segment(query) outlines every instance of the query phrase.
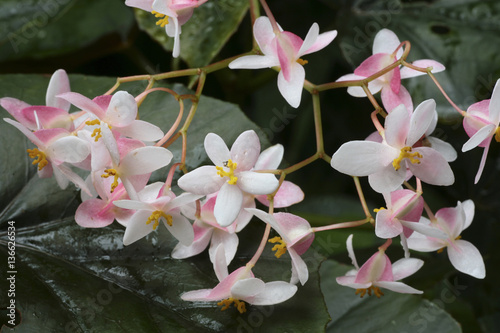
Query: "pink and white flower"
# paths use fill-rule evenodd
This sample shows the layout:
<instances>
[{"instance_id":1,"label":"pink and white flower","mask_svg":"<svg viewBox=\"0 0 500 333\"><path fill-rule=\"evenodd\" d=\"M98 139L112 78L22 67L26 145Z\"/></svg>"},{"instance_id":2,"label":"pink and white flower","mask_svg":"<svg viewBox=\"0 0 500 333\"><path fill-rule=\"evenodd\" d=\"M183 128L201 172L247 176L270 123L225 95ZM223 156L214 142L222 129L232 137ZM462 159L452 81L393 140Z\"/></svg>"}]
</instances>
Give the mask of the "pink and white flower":
<instances>
[{"instance_id":1,"label":"pink and white flower","mask_svg":"<svg viewBox=\"0 0 500 333\"><path fill-rule=\"evenodd\" d=\"M290 32L281 30L277 31L273 30L270 20L266 16L262 16L255 20L253 29L254 37L258 44L263 55L253 55L240 57L229 64L229 68L234 69L253 69L268 68L277 66L281 69L278 75L278 86L279 90L287 102L293 107L298 107L301 100L302 90L305 78L305 72L303 65L308 62L300 58L303 56L318 51L330 44L337 35L337 31L330 31L325 33L319 34L319 27L317 23L313 24L304 40Z\"/></svg>"},{"instance_id":2,"label":"pink and white flower","mask_svg":"<svg viewBox=\"0 0 500 333\"><path fill-rule=\"evenodd\" d=\"M291 283L295 284L300 281L303 286L306 283L309 275L307 266L300 256L308 250L314 239L315 234L309 223L304 219L298 216L288 213L279 213L269 214L263 211L256 209L246 209L250 212L266 223L270 224L273 229L278 232L279 236L268 241L276 244L272 249L276 252L275 257L280 258L287 250L292 260L292 272Z\"/></svg>"},{"instance_id":3,"label":"pink and white flower","mask_svg":"<svg viewBox=\"0 0 500 333\"><path fill-rule=\"evenodd\" d=\"M435 185L450 185L454 183L454 175L446 159L436 150L427 146L416 145L428 129L432 121L435 110L435 100L428 100L421 103L415 110L410 117L404 105L397 106L385 119L385 130L381 134L383 138L382 143L370 141L353 141L343 144L333 156L331 162L333 168L343 173L354 176L368 176L371 187L376 191L382 193L391 192L397 189L408 176L408 170L416 177L427 183Z\"/></svg>"},{"instance_id":4,"label":"pink and white flower","mask_svg":"<svg viewBox=\"0 0 500 333\"><path fill-rule=\"evenodd\" d=\"M491 98L489 99L478 102L470 106L467 111L464 118L463 123L464 128L470 139L463 145L462 150L464 152L468 151L476 147L483 147L484 149L483 154L478 171L475 178L475 184L479 181L484 168L491 141L494 136L497 142L500 142L500 132L499 128L500 120L500 80L498 80L495 85Z\"/></svg>"},{"instance_id":5,"label":"pink and white flower","mask_svg":"<svg viewBox=\"0 0 500 333\"><path fill-rule=\"evenodd\" d=\"M362 62L360 66L356 68L353 74L348 74L341 77L336 81L360 80L364 79L372 75L396 62L403 55L403 49L400 47L401 43L395 33L387 29L382 29L375 35L373 46L373 55ZM411 69L407 67L396 67L396 68L368 83L368 88L373 95L381 90L381 98L384 106L389 113L396 107L401 104L405 105L407 109L412 110L413 106L410 94L405 87L401 85L401 79L409 78L425 74L425 73ZM432 73L442 72L445 68L443 65L433 60L425 59L413 61L412 65L423 68L432 67ZM362 88L357 86L348 87L347 92L351 95L357 97L366 97L366 94Z\"/></svg>"},{"instance_id":6,"label":"pink and white flower","mask_svg":"<svg viewBox=\"0 0 500 333\"><path fill-rule=\"evenodd\" d=\"M383 295L380 288L388 289L394 292L412 294L421 294L424 293L398 281L413 274L421 268L423 264L422 260L414 258L407 258L401 259L392 264L390 260L385 253L386 248L390 245L390 239L384 245L380 247L378 252L373 255L359 268L353 249L352 242L353 235L351 234L348 238L346 243L349 256L351 259L355 269L348 271L345 276L337 277L336 280L341 285L350 287L356 289L356 293L363 297L367 292L370 296L372 292L378 297Z\"/></svg>"},{"instance_id":7,"label":"pink and white flower","mask_svg":"<svg viewBox=\"0 0 500 333\"><path fill-rule=\"evenodd\" d=\"M201 197L200 195L194 195L190 193L184 193L176 197L174 193L161 182L157 182L147 186L138 193L138 200L116 200L112 203L118 207L136 211L125 224L126 228L123 241L124 245L128 245L144 237L157 228L161 221L170 233L184 245L190 245L193 241L194 237L193 228L190 222L181 214L180 207L195 201Z\"/></svg>"},{"instance_id":8,"label":"pink and white flower","mask_svg":"<svg viewBox=\"0 0 500 333\"><path fill-rule=\"evenodd\" d=\"M233 303L240 313L246 312L246 307L245 302L254 305L271 305L280 303L285 301L292 297L297 291L297 286L283 281L275 281L266 283L260 279L255 278L250 266L244 266L239 268L228 275L224 271L228 269L225 266L218 268L216 264L216 273L219 278L220 283L212 289L203 289L185 292L180 297L186 301L219 301L217 304L222 307L222 311L226 310Z\"/></svg>"},{"instance_id":9,"label":"pink and white flower","mask_svg":"<svg viewBox=\"0 0 500 333\"><path fill-rule=\"evenodd\" d=\"M273 174L256 171L252 170L259 157L260 149L260 142L258 136L253 130L243 132L236 140L230 151L221 137L211 132L205 137L204 145L208 156L215 166L202 166L182 176L178 181L178 185L185 191L196 194L207 195L219 191L214 208L214 215L220 226L227 227L236 219L241 209L245 193L256 195L270 194L277 189L279 182Z\"/></svg>"},{"instance_id":10,"label":"pink and white flower","mask_svg":"<svg viewBox=\"0 0 500 333\"><path fill-rule=\"evenodd\" d=\"M179 37L181 33L181 26L189 20L193 13L194 9L207 1L208 0L126 0L125 3L128 6L139 8L148 12L152 12L159 20L156 24L166 28L166 32L169 37L174 37L173 57L178 57L180 53L180 42Z\"/></svg>"},{"instance_id":11,"label":"pink and white flower","mask_svg":"<svg viewBox=\"0 0 500 333\"><path fill-rule=\"evenodd\" d=\"M477 248L471 243L461 239L460 235L462 231L469 227L472 222L474 215L474 204L471 200L467 200L462 203L458 202L456 207L451 207L443 208L436 212L434 222L422 216L420 223L437 230L445 235L439 238L426 236L418 232L412 234L408 239L408 245L410 249L423 252L441 251L446 248L450 262L459 271L477 278L482 279L485 277L485 267L483 259Z\"/></svg>"}]
</instances>

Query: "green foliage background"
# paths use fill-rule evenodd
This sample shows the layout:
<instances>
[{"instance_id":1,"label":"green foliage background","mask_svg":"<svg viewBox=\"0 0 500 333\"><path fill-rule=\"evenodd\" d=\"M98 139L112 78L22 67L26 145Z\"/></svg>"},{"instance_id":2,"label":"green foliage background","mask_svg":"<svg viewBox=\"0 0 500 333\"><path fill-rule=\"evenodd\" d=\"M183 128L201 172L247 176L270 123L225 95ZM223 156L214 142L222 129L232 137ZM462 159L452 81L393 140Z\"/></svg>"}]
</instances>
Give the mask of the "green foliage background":
<instances>
[{"instance_id":1,"label":"green foliage background","mask_svg":"<svg viewBox=\"0 0 500 333\"><path fill-rule=\"evenodd\" d=\"M424 296L397 295L389 292L382 298L358 298L351 289L338 287L334 279L349 269L344 239L352 232L359 262L366 260L381 243L370 228L320 233L305 258L312 277L291 301L271 307L252 307L243 316L232 310L222 312L213 304L185 303L177 297L185 290L213 287L217 282L206 253L190 260L175 260L169 257L175 242L163 231L125 248L122 244L123 229L116 225L95 231L78 227L72 217L80 199L74 187L60 192L51 180L39 180L25 153L28 143L17 130L1 122L0 137L0 326L6 317L6 304L7 221L16 220L17 269L16 300L23 321L14 331L36 332L43 328L48 332L139 332L202 331L225 332L338 332L500 332L499 252L496 244L499 234L498 146L493 144L480 184L472 185L482 151L463 153L452 164L457 184L446 188L424 187L425 196L434 210L468 199L476 203L476 220L462 236L476 245L486 261L487 279L477 280L455 271L444 254L413 254L427 261L422 269L404 282L424 291ZM183 28L181 59L172 59L169 51L173 42L151 24L152 15L127 8L122 0L1 0L0 5L0 97L16 97L32 104L44 104L44 95L50 74L60 67L70 73L72 90L92 97L104 93L114 84L116 77L156 73L204 65L248 51L253 47L247 0L208 0ZM309 0L269 0L269 4L281 26L304 38L312 22L318 22L322 31L337 29L338 38L321 52L307 56L306 78L316 84L330 82L352 70L371 53L372 38L380 28L388 28L412 44L409 60L432 58L445 64L447 71L436 76L448 93L463 110L478 100L489 98L500 73L500 5L497 1L455 0ZM218 132L230 145L241 131L253 128L262 136L263 146L282 142L289 165L315 153L314 128L311 97L305 92L299 109L289 107L278 92L274 70L223 70L208 75L196 119L189 130L188 167L193 168L206 162L201 142L208 131ZM306 200L288 210L318 225L364 218L351 179L332 170L327 164L319 161L289 176L304 189ZM372 108L367 100L350 97L343 89L321 93L326 152L331 155L345 141L364 138L373 131L368 116ZM467 138L456 115L426 76L403 82L412 94L415 105L428 98L436 98L440 119L436 135L452 143L458 152ZM177 102L161 95L152 95L141 108L141 116L167 129L177 114ZM276 260L268 250L253 272L266 280L287 279L290 270L287 258ZM240 238L242 243L232 268L244 264L253 253L264 227L257 220ZM361 179L371 208L383 206L383 199L371 191L365 179ZM179 92L188 92L189 78L161 82ZM396 243L387 253L394 262L403 255ZM144 88L143 82L122 87L136 94ZM156 179L163 179L165 170L156 173ZM9 115L0 109L2 119ZM174 155L181 148L173 146Z\"/></svg>"}]
</instances>

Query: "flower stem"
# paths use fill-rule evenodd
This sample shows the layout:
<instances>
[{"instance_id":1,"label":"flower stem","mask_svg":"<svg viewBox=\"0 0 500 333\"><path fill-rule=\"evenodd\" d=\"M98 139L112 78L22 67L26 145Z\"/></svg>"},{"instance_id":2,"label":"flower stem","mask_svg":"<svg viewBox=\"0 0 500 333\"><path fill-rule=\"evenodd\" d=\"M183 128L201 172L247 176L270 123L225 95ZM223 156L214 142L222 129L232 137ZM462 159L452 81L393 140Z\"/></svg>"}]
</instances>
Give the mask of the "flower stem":
<instances>
[{"instance_id":1,"label":"flower stem","mask_svg":"<svg viewBox=\"0 0 500 333\"><path fill-rule=\"evenodd\" d=\"M362 207L366 217L373 225L374 221L367 204L364 195L359 179L359 177L355 176L353 176L353 178Z\"/></svg>"},{"instance_id":2,"label":"flower stem","mask_svg":"<svg viewBox=\"0 0 500 333\"><path fill-rule=\"evenodd\" d=\"M318 227L314 227L312 228L313 232L318 232L337 229L347 228L356 227L364 224L370 222L371 218L372 217L368 217L362 220L347 222L337 223L326 226Z\"/></svg>"}]
</instances>

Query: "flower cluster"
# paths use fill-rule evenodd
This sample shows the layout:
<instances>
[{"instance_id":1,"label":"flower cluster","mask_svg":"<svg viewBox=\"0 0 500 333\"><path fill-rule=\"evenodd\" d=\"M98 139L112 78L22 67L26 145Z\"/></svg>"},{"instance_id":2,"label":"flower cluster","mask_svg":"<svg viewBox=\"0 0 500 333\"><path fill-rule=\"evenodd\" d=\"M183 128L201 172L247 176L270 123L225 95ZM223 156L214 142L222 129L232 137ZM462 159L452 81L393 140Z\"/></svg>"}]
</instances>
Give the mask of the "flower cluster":
<instances>
[{"instance_id":1,"label":"flower cluster","mask_svg":"<svg viewBox=\"0 0 500 333\"><path fill-rule=\"evenodd\" d=\"M128 245L141 239L163 225L178 242L172 252L173 259L185 259L207 250L219 283L213 288L188 291L180 296L185 301L216 301L223 311L233 305L242 314L247 304L268 305L287 301L309 278L308 267L302 257L311 246L317 232L372 224L374 235L384 243L362 266L358 265L353 248L353 234L347 238L347 252L355 268L335 280L341 285L356 289L356 294L383 296L381 288L401 293L423 293L399 281L417 272L423 266L423 260L412 257L414 251L447 251L450 262L459 271L480 279L485 278L485 266L479 250L471 243L461 239L461 233L472 224L475 207L471 200L459 201L455 207L441 208L434 214L429 207L422 185L449 186L456 181L450 165L458 156L451 144L432 136L438 120L435 100L422 100L415 108L410 93L401 83L402 79L444 71L444 66L436 61L427 59L407 63L408 49L391 30L383 29L375 37L372 55L360 64L353 72L331 83L331 87L348 87L347 92L355 97L369 97L375 109L370 116L376 131L364 139L343 143L330 159L320 142L316 155L289 168L279 170L284 154L284 146L277 144L262 150L259 137L253 129L242 132L229 148L223 138L212 132L204 138L204 149L211 163L188 171L185 162L186 144L182 156L175 156L164 146L179 125L174 123L166 134L157 125L138 119L139 102L153 89L149 86L145 93L137 96L121 91L90 98L71 91L68 77L63 69L54 72L47 90L46 105L31 105L10 97L0 98L0 104L14 119L3 119L24 134L35 147L26 150L42 178L54 177L62 190L72 183L81 190L81 203L75 214L76 224L86 228L102 228L116 221L124 227L123 244ZM373 217L364 200L359 180L356 184L366 219L314 227L305 219L286 211L274 212L302 201L305 196L299 186L285 179L287 175L319 159L327 160L334 170L355 178L367 176L371 189L385 201L385 207L377 208ZM305 81L304 56L323 49L335 39L337 31L320 32L315 22L304 39L282 29L265 6L267 14L254 20L253 31L258 50L252 54L225 61L228 68L235 69L273 68L278 71L278 90L292 107L300 106ZM463 125L470 139L463 144L463 152L479 147L485 148L475 182L481 177L492 138L500 142L500 96L499 79L490 99L473 104L467 111L457 110L464 118ZM174 40L173 57L179 56L181 26L205 0L126 0L127 5L152 12ZM271 243L276 258L289 257L291 280L264 282L252 273L267 243ZM245 264L229 273L239 245L239 234L253 219L266 223L264 236L254 256ZM405 256L392 263L385 251L398 236ZM180 162L172 165L164 181L153 181L152 173L167 166L178 157ZM173 185L174 175L177 168L184 172ZM379 92L383 109L372 95ZM315 120L322 119L315 105ZM183 192L174 194L175 185ZM320 120L315 130L321 131ZM177 137L186 135L186 128ZM198 94L192 101L198 104ZM272 230L277 236L269 237Z\"/></svg>"}]
</instances>

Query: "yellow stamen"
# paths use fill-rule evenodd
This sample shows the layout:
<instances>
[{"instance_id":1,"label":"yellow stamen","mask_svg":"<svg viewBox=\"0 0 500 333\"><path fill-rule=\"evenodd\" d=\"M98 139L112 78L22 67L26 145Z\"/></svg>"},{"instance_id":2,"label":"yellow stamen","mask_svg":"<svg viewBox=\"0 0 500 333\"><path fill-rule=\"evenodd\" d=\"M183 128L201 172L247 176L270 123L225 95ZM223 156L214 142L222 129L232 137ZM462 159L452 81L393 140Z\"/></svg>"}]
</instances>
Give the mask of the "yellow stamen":
<instances>
[{"instance_id":1,"label":"yellow stamen","mask_svg":"<svg viewBox=\"0 0 500 333\"><path fill-rule=\"evenodd\" d=\"M112 184L111 183L111 188L110 192L113 193L115 189L118 185L118 180L119 176L116 169L105 169L104 172L105 173L100 176L103 178L107 178L111 176L114 176L114 180Z\"/></svg>"},{"instance_id":2,"label":"yellow stamen","mask_svg":"<svg viewBox=\"0 0 500 333\"><path fill-rule=\"evenodd\" d=\"M154 211L148 219L147 218L146 224L150 224L153 220L154 221L153 228L155 231L159 224L159 219L162 217L166 219L168 225L171 226L172 226L172 220L173 222L172 216L167 214L160 210L155 210L157 211Z\"/></svg>"},{"instance_id":3,"label":"yellow stamen","mask_svg":"<svg viewBox=\"0 0 500 333\"><path fill-rule=\"evenodd\" d=\"M95 142L97 142L99 138L101 138L102 137L101 130L100 128L95 128L92 133L91 136L91 137L95 137ZM88 125L92 126L93 125L100 125L100 123L101 123L99 119L95 119L91 121L86 121L85 124ZM110 128L112 127L110 126L109 126Z\"/></svg>"},{"instance_id":4,"label":"yellow stamen","mask_svg":"<svg viewBox=\"0 0 500 333\"><path fill-rule=\"evenodd\" d=\"M234 298L230 297L230 298L222 300L221 301L217 303L217 305L222 307L221 310L222 311L228 309L231 304L234 303L234 305L242 315L245 311L246 313L246 307L244 302Z\"/></svg>"},{"instance_id":5,"label":"yellow stamen","mask_svg":"<svg viewBox=\"0 0 500 333\"><path fill-rule=\"evenodd\" d=\"M156 18L160 18L156 23L156 25L160 25L162 28L166 26L169 22L168 18L170 18L164 14L159 13L155 11L152 11L152 14L155 15Z\"/></svg>"},{"instance_id":6,"label":"yellow stamen","mask_svg":"<svg viewBox=\"0 0 500 333\"><path fill-rule=\"evenodd\" d=\"M368 295L371 296L372 294L372 289L374 294L378 298L379 298L385 294L377 287L375 286L370 286L369 288L363 289L356 289L356 290L355 294L358 295L359 293L360 298L363 298L368 291Z\"/></svg>"},{"instance_id":7,"label":"yellow stamen","mask_svg":"<svg viewBox=\"0 0 500 333\"><path fill-rule=\"evenodd\" d=\"M424 157L418 152L413 152L412 154L412 148L408 146L407 146L403 148L402 147L400 154L398 158L394 159L392 164L394 168L396 171L400 169L400 164L404 158L408 158L412 164L420 164L420 160L417 159Z\"/></svg>"},{"instance_id":8,"label":"yellow stamen","mask_svg":"<svg viewBox=\"0 0 500 333\"><path fill-rule=\"evenodd\" d=\"M305 65L309 62L308 61L300 58L298 60L297 58L297 63L299 63L301 65Z\"/></svg>"},{"instance_id":9,"label":"yellow stamen","mask_svg":"<svg viewBox=\"0 0 500 333\"><path fill-rule=\"evenodd\" d=\"M268 240L268 242L273 243L278 243L272 249L272 251L276 251L275 256L277 257L275 258L280 258L285 252L286 254L286 244L282 239L281 237L277 236L273 238Z\"/></svg>"},{"instance_id":10,"label":"yellow stamen","mask_svg":"<svg viewBox=\"0 0 500 333\"><path fill-rule=\"evenodd\" d=\"M35 160L31 163L34 165L38 164L38 170L41 171L48 163L45 153L44 153L40 151L36 148L32 149L27 149L28 154L30 158L34 158Z\"/></svg>"},{"instance_id":11,"label":"yellow stamen","mask_svg":"<svg viewBox=\"0 0 500 333\"><path fill-rule=\"evenodd\" d=\"M228 167L230 169L228 172L224 171L223 167L216 166L217 172L218 175L222 177L228 177L231 179L227 182L232 185L236 184L237 182L238 177L234 177L234 172L237 166L237 163L233 163L231 159L230 159L226 162L224 162L224 167Z\"/></svg>"},{"instance_id":12,"label":"yellow stamen","mask_svg":"<svg viewBox=\"0 0 500 333\"><path fill-rule=\"evenodd\" d=\"M381 208L376 208L373 210L376 214L377 213L382 210L383 210L387 209L384 207L379 207Z\"/></svg>"}]
</instances>

